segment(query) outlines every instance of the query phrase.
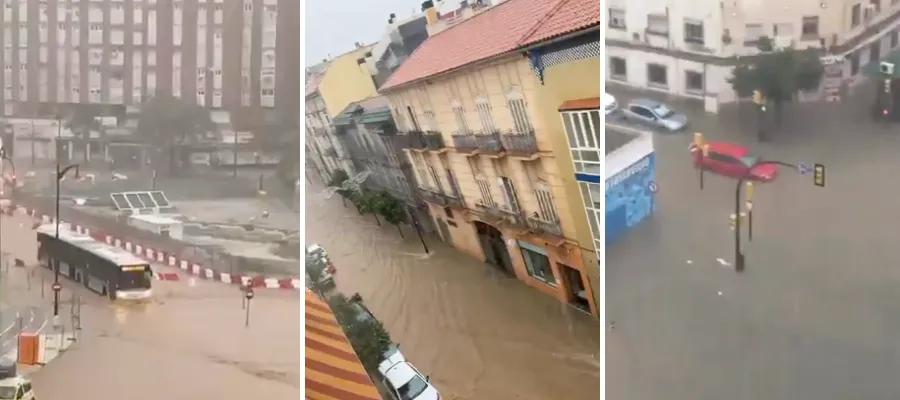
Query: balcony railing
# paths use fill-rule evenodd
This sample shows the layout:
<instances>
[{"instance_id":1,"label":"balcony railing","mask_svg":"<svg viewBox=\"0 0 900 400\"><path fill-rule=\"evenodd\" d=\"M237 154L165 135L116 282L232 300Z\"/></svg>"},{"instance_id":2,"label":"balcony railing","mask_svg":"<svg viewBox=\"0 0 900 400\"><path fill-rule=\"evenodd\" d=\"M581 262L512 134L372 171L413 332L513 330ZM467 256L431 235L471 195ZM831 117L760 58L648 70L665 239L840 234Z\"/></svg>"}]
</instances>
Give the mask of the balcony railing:
<instances>
[{"instance_id":1,"label":"balcony railing","mask_svg":"<svg viewBox=\"0 0 900 400\"><path fill-rule=\"evenodd\" d=\"M479 151L483 153L494 154L499 153L504 151L503 144L500 139L500 136L498 132L491 132L487 133L480 133L475 135Z\"/></svg>"},{"instance_id":2,"label":"balcony railing","mask_svg":"<svg viewBox=\"0 0 900 400\"><path fill-rule=\"evenodd\" d=\"M516 227L520 229L527 229L528 227L524 214L519 210L514 210L506 206L500 207L500 209L503 214L503 219L506 224Z\"/></svg>"},{"instance_id":3,"label":"balcony railing","mask_svg":"<svg viewBox=\"0 0 900 400\"><path fill-rule=\"evenodd\" d=\"M436 205L440 206L445 207L449 205L447 196L442 193L435 192L429 189L419 188L418 193L421 199L426 202Z\"/></svg>"},{"instance_id":4,"label":"balcony railing","mask_svg":"<svg viewBox=\"0 0 900 400\"><path fill-rule=\"evenodd\" d=\"M438 151L446 148L446 146L442 135L440 132L432 131L427 132L423 133L422 138L425 148L432 150Z\"/></svg>"},{"instance_id":5,"label":"balcony railing","mask_svg":"<svg viewBox=\"0 0 900 400\"><path fill-rule=\"evenodd\" d=\"M402 135L398 136L402 148L414 150L422 150L426 148L425 139L424 141L423 133L419 131L409 131Z\"/></svg>"},{"instance_id":6,"label":"balcony railing","mask_svg":"<svg viewBox=\"0 0 900 400\"><path fill-rule=\"evenodd\" d=\"M539 153L536 137L533 132L527 132L525 133L505 133L501 135L501 142L508 155L516 157L531 157Z\"/></svg>"},{"instance_id":7,"label":"balcony railing","mask_svg":"<svg viewBox=\"0 0 900 400\"><path fill-rule=\"evenodd\" d=\"M562 230L559 221L550 221L544 220L540 218L535 215L528 217L527 222L529 227L536 233L540 234L547 233L558 236L562 237Z\"/></svg>"},{"instance_id":8,"label":"balcony railing","mask_svg":"<svg viewBox=\"0 0 900 400\"><path fill-rule=\"evenodd\" d=\"M487 204L479 201L476 205L477 209L477 213L485 222L490 223L495 223L501 221L505 219L506 214L498 205L494 204Z\"/></svg>"},{"instance_id":9,"label":"balcony railing","mask_svg":"<svg viewBox=\"0 0 900 400\"><path fill-rule=\"evenodd\" d=\"M478 143L476 139L475 135L469 134L453 134L452 139L454 148L459 152L466 153L471 153L475 152L479 150Z\"/></svg>"}]
</instances>

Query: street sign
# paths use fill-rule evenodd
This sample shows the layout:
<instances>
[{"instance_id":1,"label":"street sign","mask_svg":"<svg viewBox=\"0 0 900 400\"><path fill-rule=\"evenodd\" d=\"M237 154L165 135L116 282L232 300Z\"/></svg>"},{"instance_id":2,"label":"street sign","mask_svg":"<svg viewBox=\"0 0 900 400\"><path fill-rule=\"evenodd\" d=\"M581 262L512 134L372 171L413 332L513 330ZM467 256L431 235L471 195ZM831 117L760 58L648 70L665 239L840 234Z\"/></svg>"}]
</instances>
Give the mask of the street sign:
<instances>
[{"instance_id":1,"label":"street sign","mask_svg":"<svg viewBox=\"0 0 900 400\"><path fill-rule=\"evenodd\" d=\"M658 185L654 182L651 181L648 186L650 191L655 194L656 193L658 192Z\"/></svg>"},{"instance_id":2,"label":"street sign","mask_svg":"<svg viewBox=\"0 0 900 400\"><path fill-rule=\"evenodd\" d=\"M54 282L52 285L52 290L57 292L61 290L61 284L57 282Z\"/></svg>"},{"instance_id":3,"label":"street sign","mask_svg":"<svg viewBox=\"0 0 900 400\"><path fill-rule=\"evenodd\" d=\"M245 295L248 300L253 298L254 297L254 293L252 289L251 289L247 291Z\"/></svg>"},{"instance_id":4,"label":"street sign","mask_svg":"<svg viewBox=\"0 0 900 400\"><path fill-rule=\"evenodd\" d=\"M813 171L812 170L807 166L801 163L797 165L798 172L802 175L805 175Z\"/></svg>"}]
</instances>

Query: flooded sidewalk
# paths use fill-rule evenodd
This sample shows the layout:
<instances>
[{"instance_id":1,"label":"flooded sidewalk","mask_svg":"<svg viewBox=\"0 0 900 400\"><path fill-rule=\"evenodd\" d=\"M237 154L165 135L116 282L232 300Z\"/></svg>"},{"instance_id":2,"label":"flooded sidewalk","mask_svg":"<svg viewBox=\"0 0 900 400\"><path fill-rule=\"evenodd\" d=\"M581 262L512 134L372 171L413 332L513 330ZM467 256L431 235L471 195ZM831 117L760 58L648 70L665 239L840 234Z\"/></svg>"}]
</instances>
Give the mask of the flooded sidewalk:
<instances>
[{"instance_id":1,"label":"flooded sidewalk","mask_svg":"<svg viewBox=\"0 0 900 400\"><path fill-rule=\"evenodd\" d=\"M378 226L372 216L360 216L352 207L344 208L338 198L326 199L321 194L322 186L308 184L306 203L307 243L318 243L328 250L338 270L336 277L338 291L349 294L359 292L367 305L382 322L413 364L437 386L443 397L450 399L597 399L600 385L600 322L595 318L564 304L434 239L425 238L431 253L427 255L412 229L404 228L406 238L402 239L394 226Z\"/></svg>"}]
</instances>

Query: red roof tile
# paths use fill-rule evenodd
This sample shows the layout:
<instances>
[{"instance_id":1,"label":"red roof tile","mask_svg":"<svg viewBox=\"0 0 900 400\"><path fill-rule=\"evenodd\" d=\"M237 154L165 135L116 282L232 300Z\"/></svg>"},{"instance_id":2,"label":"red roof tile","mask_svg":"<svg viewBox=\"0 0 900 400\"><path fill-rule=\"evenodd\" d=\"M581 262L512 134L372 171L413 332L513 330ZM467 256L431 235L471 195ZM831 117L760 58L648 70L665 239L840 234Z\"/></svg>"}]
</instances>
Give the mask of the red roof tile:
<instances>
[{"instance_id":1,"label":"red roof tile","mask_svg":"<svg viewBox=\"0 0 900 400\"><path fill-rule=\"evenodd\" d=\"M600 23L600 9L596 0L508 0L427 39L391 76L380 89L384 90L461 67L466 65L510 52L525 45L534 43Z\"/></svg>"},{"instance_id":2,"label":"red roof tile","mask_svg":"<svg viewBox=\"0 0 900 400\"><path fill-rule=\"evenodd\" d=\"M601 24L601 12L596 0L562 0L544 19L537 24L531 34L521 40L521 45L526 46L548 40L597 25Z\"/></svg>"}]
</instances>

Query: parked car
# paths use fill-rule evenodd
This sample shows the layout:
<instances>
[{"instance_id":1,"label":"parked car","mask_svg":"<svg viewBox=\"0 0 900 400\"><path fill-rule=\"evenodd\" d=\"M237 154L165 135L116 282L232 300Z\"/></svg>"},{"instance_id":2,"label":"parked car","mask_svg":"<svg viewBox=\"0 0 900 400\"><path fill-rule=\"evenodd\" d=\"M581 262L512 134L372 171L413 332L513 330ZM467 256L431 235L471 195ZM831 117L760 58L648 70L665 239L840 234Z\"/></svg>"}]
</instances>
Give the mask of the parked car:
<instances>
[{"instance_id":1,"label":"parked car","mask_svg":"<svg viewBox=\"0 0 900 400\"><path fill-rule=\"evenodd\" d=\"M319 263L323 265L324 269L321 273L318 279L319 284L328 286L334 284L334 274L336 273L336 269L333 264L324 248L316 244L314 244L307 247L306 252L306 258L307 262Z\"/></svg>"},{"instance_id":2,"label":"parked car","mask_svg":"<svg viewBox=\"0 0 900 400\"><path fill-rule=\"evenodd\" d=\"M682 130L688 125L687 117L683 114L676 112L666 105L657 101L646 99L636 99L628 104L628 106L623 110L623 116L626 120L643 124L656 128L660 128L666 131L673 132Z\"/></svg>"},{"instance_id":3,"label":"parked car","mask_svg":"<svg viewBox=\"0 0 900 400\"><path fill-rule=\"evenodd\" d=\"M695 167L704 169L717 174L734 178L748 177L752 180L766 182L774 180L778 174L778 165L772 164L759 164L759 158L753 155L748 147L741 145L725 142L708 142L708 154L704 157L702 150L691 144L689 148Z\"/></svg>"},{"instance_id":4,"label":"parked car","mask_svg":"<svg viewBox=\"0 0 900 400\"><path fill-rule=\"evenodd\" d=\"M609 116L618 110L618 105L616 100L614 96L604 92L602 99L605 115Z\"/></svg>"},{"instance_id":5,"label":"parked car","mask_svg":"<svg viewBox=\"0 0 900 400\"><path fill-rule=\"evenodd\" d=\"M429 377L422 375L412 364L407 361L400 351L398 345L392 345L390 349L384 354L385 358L379 365L378 370L383 377L383 382L388 389L390 389L396 400L441 400L440 395L436 388L429 382Z\"/></svg>"}]
</instances>

